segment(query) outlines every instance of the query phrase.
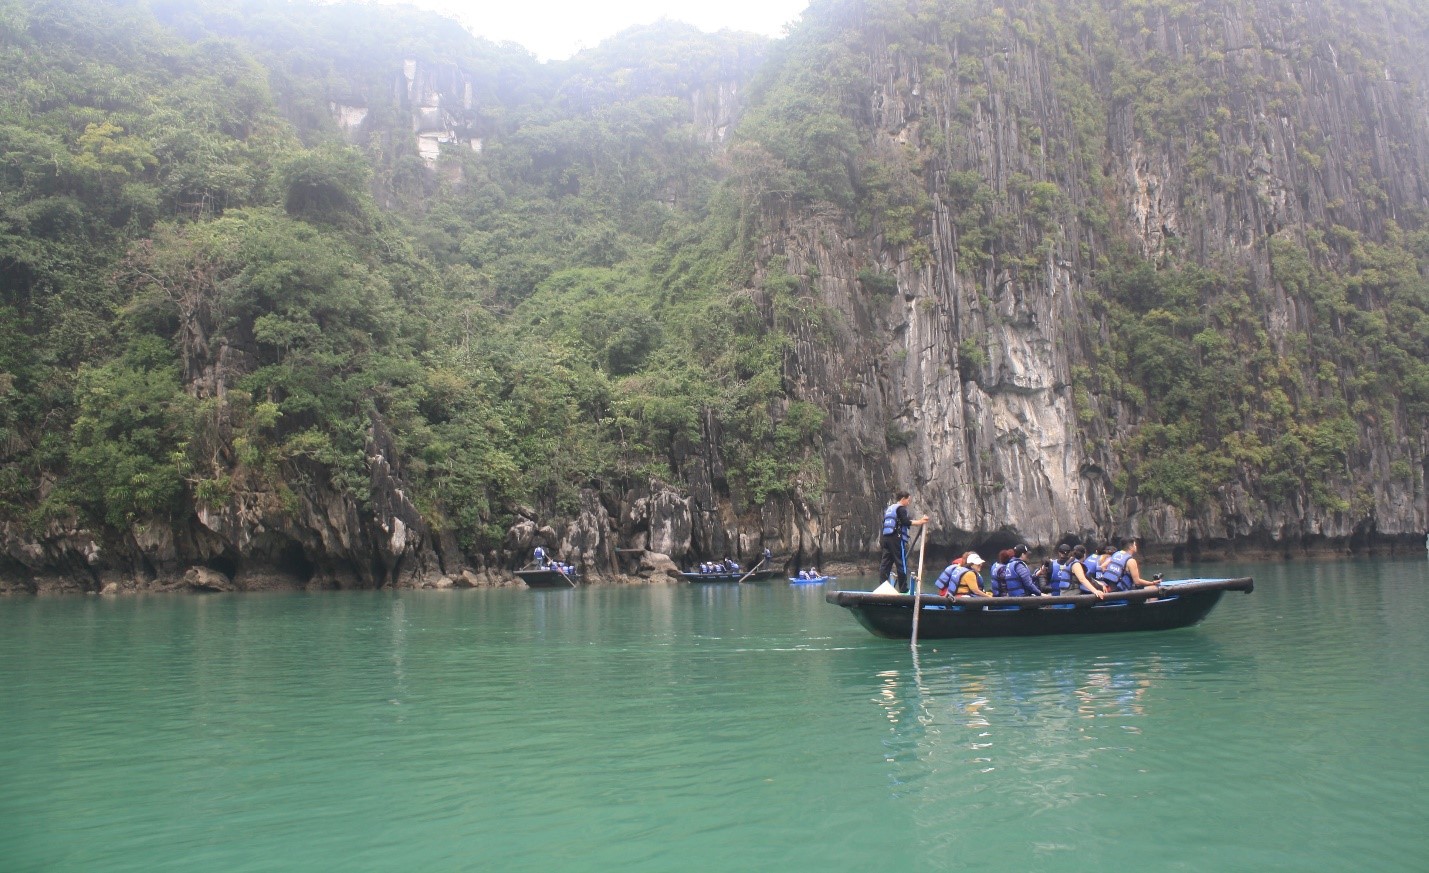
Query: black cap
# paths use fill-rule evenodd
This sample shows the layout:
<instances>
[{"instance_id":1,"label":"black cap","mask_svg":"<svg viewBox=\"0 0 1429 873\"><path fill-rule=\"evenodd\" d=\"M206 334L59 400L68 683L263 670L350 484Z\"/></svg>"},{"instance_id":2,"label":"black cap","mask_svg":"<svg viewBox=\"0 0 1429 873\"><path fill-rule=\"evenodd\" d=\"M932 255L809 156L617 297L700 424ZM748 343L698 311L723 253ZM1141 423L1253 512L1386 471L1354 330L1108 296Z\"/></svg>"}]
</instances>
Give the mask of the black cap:
<instances>
[{"instance_id":1,"label":"black cap","mask_svg":"<svg viewBox=\"0 0 1429 873\"><path fill-rule=\"evenodd\" d=\"M1057 553L1064 553L1072 551L1072 545L1065 543L1060 543L1056 548Z\"/></svg>"},{"instance_id":2,"label":"black cap","mask_svg":"<svg viewBox=\"0 0 1429 873\"><path fill-rule=\"evenodd\" d=\"M1019 543L1013 547L1014 554L1027 554L1030 548L1025 544Z\"/></svg>"}]
</instances>

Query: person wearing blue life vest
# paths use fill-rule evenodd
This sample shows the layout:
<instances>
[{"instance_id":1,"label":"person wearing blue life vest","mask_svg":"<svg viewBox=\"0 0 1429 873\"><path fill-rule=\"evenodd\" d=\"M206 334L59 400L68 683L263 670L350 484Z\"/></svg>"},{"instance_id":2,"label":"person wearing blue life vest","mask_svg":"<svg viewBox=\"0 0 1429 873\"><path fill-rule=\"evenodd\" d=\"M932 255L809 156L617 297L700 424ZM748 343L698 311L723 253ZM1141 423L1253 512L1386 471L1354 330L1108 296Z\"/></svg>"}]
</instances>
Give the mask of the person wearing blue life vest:
<instances>
[{"instance_id":1,"label":"person wearing blue life vest","mask_svg":"<svg viewBox=\"0 0 1429 873\"><path fill-rule=\"evenodd\" d=\"M547 554L545 549L538 544L533 551L533 563L540 568L545 568L547 564Z\"/></svg>"},{"instance_id":2,"label":"person wearing blue life vest","mask_svg":"<svg viewBox=\"0 0 1429 873\"><path fill-rule=\"evenodd\" d=\"M1013 558L1012 549L1003 549L996 554L994 562L990 566L988 574L989 582L989 592L994 596L1006 596L1006 570L1008 562Z\"/></svg>"},{"instance_id":3,"label":"person wearing blue life vest","mask_svg":"<svg viewBox=\"0 0 1429 873\"><path fill-rule=\"evenodd\" d=\"M980 572L985 565L985 560L975 552L969 552L965 556L949 565L938 578L935 584L939 593L946 597L962 596L993 597L992 593L983 589Z\"/></svg>"},{"instance_id":4,"label":"person wearing blue life vest","mask_svg":"<svg viewBox=\"0 0 1429 873\"><path fill-rule=\"evenodd\" d=\"M1072 548L1068 543L1057 545L1055 557L1039 568L1038 575L1044 590L1053 596L1068 593L1076 584L1073 576L1071 552Z\"/></svg>"},{"instance_id":5,"label":"person wearing blue life vest","mask_svg":"<svg viewBox=\"0 0 1429 873\"><path fill-rule=\"evenodd\" d=\"M1025 544L1018 544L1012 548L1013 556L1004 569L1005 581L1005 596L1044 596L1033 581L1033 575L1025 560L1029 547Z\"/></svg>"},{"instance_id":6,"label":"person wearing blue life vest","mask_svg":"<svg viewBox=\"0 0 1429 873\"><path fill-rule=\"evenodd\" d=\"M1068 565L1077 591L1072 593L1089 593L1094 595L1099 599L1104 599L1106 588L1095 579L1094 571L1088 567L1095 567L1098 563L1094 555L1089 562L1086 546L1078 545L1073 550Z\"/></svg>"},{"instance_id":7,"label":"person wearing blue life vest","mask_svg":"<svg viewBox=\"0 0 1429 873\"><path fill-rule=\"evenodd\" d=\"M907 544L911 527L925 525L929 519L927 515L912 521L906 508L911 498L907 491L899 490L895 497L895 501L886 508L883 518L880 539L882 554L880 569L880 580L891 581L890 575L896 573L895 588L901 593L908 593Z\"/></svg>"},{"instance_id":8,"label":"person wearing blue life vest","mask_svg":"<svg viewBox=\"0 0 1429 873\"><path fill-rule=\"evenodd\" d=\"M1082 562L1085 567L1087 576L1093 582L1100 583L1095 574L1102 572L1102 565L1117 550L1107 545L1106 549L1096 549L1096 547L1090 547L1086 551L1086 559Z\"/></svg>"},{"instance_id":9,"label":"person wearing blue life vest","mask_svg":"<svg viewBox=\"0 0 1429 873\"><path fill-rule=\"evenodd\" d=\"M966 556L954 559L935 580L935 588L938 593L944 596L953 596L957 581L967 569L965 565Z\"/></svg>"},{"instance_id":10,"label":"person wearing blue life vest","mask_svg":"<svg viewBox=\"0 0 1429 873\"><path fill-rule=\"evenodd\" d=\"M1148 580L1141 577L1138 557L1140 537L1127 537L1120 540L1120 546L1102 566L1097 579L1113 591L1128 591L1144 588L1153 588L1158 586L1161 580L1160 573Z\"/></svg>"}]
</instances>

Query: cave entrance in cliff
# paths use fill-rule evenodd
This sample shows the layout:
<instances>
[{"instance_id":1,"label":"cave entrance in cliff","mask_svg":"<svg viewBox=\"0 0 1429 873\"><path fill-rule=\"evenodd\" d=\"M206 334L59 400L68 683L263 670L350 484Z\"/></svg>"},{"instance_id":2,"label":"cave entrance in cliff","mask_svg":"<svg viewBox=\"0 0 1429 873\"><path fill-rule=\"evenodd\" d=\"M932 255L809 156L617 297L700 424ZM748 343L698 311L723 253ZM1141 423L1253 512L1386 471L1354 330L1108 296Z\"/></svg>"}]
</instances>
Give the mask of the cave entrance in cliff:
<instances>
[{"instance_id":1,"label":"cave entrance in cliff","mask_svg":"<svg viewBox=\"0 0 1429 873\"><path fill-rule=\"evenodd\" d=\"M273 557L273 564L275 571L293 578L305 585L310 582L314 575L316 569L312 562L308 559L304 550L298 542L289 541L276 551Z\"/></svg>"},{"instance_id":2,"label":"cave entrance in cliff","mask_svg":"<svg viewBox=\"0 0 1429 873\"><path fill-rule=\"evenodd\" d=\"M239 567L239 561L236 554L226 551L220 554L212 556L203 561L203 566L211 570L221 573L230 580L236 577Z\"/></svg>"}]
</instances>

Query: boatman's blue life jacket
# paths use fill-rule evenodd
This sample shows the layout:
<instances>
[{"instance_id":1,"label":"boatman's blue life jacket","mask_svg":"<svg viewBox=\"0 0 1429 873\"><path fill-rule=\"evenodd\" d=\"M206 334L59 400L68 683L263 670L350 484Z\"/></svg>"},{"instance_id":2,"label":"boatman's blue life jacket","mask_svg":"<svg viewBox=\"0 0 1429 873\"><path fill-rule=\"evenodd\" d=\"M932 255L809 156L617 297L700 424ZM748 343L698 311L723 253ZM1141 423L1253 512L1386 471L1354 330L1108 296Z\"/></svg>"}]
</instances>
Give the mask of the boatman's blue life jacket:
<instances>
[{"instance_id":1,"label":"boatman's blue life jacket","mask_svg":"<svg viewBox=\"0 0 1429 873\"><path fill-rule=\"evenodd\" d=\"M900 507L899 503L895 501L887 507L883 518L882 533L883 536L894 534L895 532L902 533L899 529L897 512Z\"/></svg>"},{"instance_id":2,"label":"boatman's blue life jacket","mask_svg":"<svg viewBox=\"0 0 1429 873\"><path fill-rule=\"evenodd\" d=\"M1072 587L1074 579L1071 569L1070 559L1065 562L1052 561L1050 572L1050 586L1053 594L1060 594Z\"/></svg>"},{"instance_id":3,"label":"boatman's blue life jacket","mask_svg":"<svg viewBox=\"0 0 1429 873\"><path fill-rule=\"evenodd\" d=\"M546 553L543 547L538 546L534 549L533 558L535 563L540 566L544 566L546 562Z\"/></svg>"},{"instance_id":4,"label":"boatman's blue life jacket","mask_svg":"<svg viewBox=\"0 0 1429 873\"><path fill-rule=\"evenodd\" d=\"M1105 568L1099 576L1100 580L1117 591L1127 591L1134 585L1126 571L1126 566L1132 555L1124 550L1118 550L1112 555Z\"/></svg>"}]
</instances>

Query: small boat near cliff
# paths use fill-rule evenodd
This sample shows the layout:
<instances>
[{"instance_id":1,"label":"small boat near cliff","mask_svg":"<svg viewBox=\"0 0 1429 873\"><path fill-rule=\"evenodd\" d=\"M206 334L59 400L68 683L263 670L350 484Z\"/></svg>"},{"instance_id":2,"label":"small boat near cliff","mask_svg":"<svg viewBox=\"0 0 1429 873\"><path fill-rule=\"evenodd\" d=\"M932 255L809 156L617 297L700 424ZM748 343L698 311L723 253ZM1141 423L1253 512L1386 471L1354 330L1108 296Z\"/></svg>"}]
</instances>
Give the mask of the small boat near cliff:
<instances>
[{"instance_id":1,"label":"small boat near cliff","mask_svg":"<svg viewBox=\"0 0 1429 873\"><path fill-rule=\"evenodd\" d=\"M1108 594L1104 600L1088 594L1035 597L961 598L949 599L939 595L920 594L919 639L937 639L1103 633L1173 629L1190 626L1204 619L1227 591L1252 592L1252 577L1229 579L1192 579L1163 582L1159 588ZM877 636L896 639L911 638L914 595L848 591L826 593L826 602L849 609L860 624Z\"/></svg>"},{"instance_id":2,"label":"small boat near cliff","mask_svg":"<svg viewBox=\"0 0 1429 873\"><path fill-rule=\"evenodd\" d=\"M682 572L682 576L687 582L696 583L737 583L741 581L750 582L768 581L778 573L778 569L761 569L763 570L704 573L700 572Z\"/></svg>"},{"instance_id":3,"label":"small boat near cliff","mask_svg":"<svg viewBox=\"0 0 1429 873\"><path fill-rule=\"evenodd\" d=\"M534 566L530 566L514 571L516 576L521 579L531 588L574 588L578 586L580 575L578 571L572 571L568 574L549 566L544 567Z\"/></svg>"},{"instance_id":4,"label":"small boat near cliff","mask_svg":"<svg viewBox=\"0 0 1429 873\"><path fill-rule=\"evenodd\" d=\"M837 576L827 575L821 575L809 577L789 577L790 584L820 584L836 580Z\"/></svg>"}]
</instances>

